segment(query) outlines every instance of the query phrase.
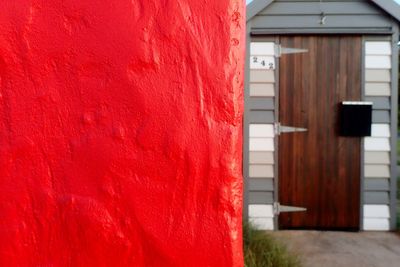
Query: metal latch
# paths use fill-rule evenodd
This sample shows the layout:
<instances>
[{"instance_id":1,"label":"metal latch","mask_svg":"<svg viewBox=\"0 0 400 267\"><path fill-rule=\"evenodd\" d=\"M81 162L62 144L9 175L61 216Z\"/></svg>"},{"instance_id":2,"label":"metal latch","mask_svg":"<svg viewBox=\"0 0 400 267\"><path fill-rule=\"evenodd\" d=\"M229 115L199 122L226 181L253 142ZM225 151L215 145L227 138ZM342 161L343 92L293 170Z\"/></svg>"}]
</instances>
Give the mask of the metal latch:
<instances>
[{"instance_id":1,"label":"metal latch","mask_svg":"<svg viewBox=\"0 0 400 267\"><path fill-rule=\"evenodd\" d=\"M278 215L283 212L302 212L307 211L307 208L302 207L288 206L282 205L278 202L276 202L273 204L274 214L277 215Z\"/></svg>"},{"instance_id":2,"label":"metal latch","mask_svg":"<svg viewBox=\"0 0 400 267\"><path fill-rule=\"evenodd\" d=\"M289 54L306 53L310 51L307 49L292 48L284 47L280 46L282 45L276 44L275 47L275 53L276 57L281 57L281 55L285 54Z\"/></svg>"},{"instance_id":3,"label":"metal latch","mask_svg":"<svg viewBox=\"0 0 400 267\"><path fill-rule=\"evenodd\" d=\"M305 128L296 127L286 126L284 126L279 123L275 123L275 133L276 135L280 135L282 133L300 132L305 132L309 130Z\"/></svg>"}]
</instances>

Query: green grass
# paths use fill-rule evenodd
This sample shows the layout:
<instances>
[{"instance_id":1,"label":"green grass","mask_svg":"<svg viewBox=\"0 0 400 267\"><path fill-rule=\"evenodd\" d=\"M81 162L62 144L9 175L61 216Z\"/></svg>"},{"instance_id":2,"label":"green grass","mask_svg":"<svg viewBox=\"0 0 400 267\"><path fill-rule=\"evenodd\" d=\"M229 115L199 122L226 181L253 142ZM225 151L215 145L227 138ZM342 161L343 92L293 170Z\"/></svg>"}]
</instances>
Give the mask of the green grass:
<instances>
[{"instance_id":1,"label":"green grass","mask_svg":"<svg viewBox=\"0 0 400 267\"><path fill-rule=\"evenodd\" d=\"M400 177L398 177L397 182L397 229L400 230Z\"/></svg>"},{"instance_id":2,"label":"green grass","mask_svg":"<svg viewBox=\"0 0 400 267\"><path fill-rule=\"evenodd\" d=\"M397 156L398 154L397 161L397 165L400 165L400 159L399 154L400 156L400 141L398 138L397 143Z\"/></svg>"},{"instance_id":3,"label":"green grass","mask_svg":"<svg viewBox=\"0 0 400 267\"><path fill-rule=\"evenodd\" d=\"M400 230L400 177L397 177L397 214L396 219L397 225L397 229ZM400 165L400 140L398 137L397 142L397 165ZM400 108L399 111L400 113ZM400 128L399 131L400 133Z\"/></svg>"},{"instance_id":4,"label":"green grass","mask_svg":"<svg viewBox=\"0 0 400 267\"><path fill-rule=\"evenodd\" d=\"M244 242L244 249L245 267L301 267L300 261L298 257L288 252L285 246L275 239L263 231L258 231L250 224L245 223L243 228Z\"/></svg>"}]
</instances>

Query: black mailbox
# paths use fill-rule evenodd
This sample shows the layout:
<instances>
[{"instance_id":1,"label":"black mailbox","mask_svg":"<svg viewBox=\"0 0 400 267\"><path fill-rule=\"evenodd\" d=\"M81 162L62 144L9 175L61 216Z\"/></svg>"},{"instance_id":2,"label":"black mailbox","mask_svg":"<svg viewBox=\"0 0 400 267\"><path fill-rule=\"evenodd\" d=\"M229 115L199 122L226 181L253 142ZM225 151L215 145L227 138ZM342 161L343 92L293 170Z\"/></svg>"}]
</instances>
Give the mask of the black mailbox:
<instances>
[{"instance_id":1,"label":"black mailbox","mask_svg":"<svg viewBox=\"0 0 400 267\"><path fill-rule=\"evenodd\" d=\"M360 137L367 136L371 136L372 112L372 102L365 102L345 101L340 104L340 135L345 136Z\"/></svg>"}]
</instances>

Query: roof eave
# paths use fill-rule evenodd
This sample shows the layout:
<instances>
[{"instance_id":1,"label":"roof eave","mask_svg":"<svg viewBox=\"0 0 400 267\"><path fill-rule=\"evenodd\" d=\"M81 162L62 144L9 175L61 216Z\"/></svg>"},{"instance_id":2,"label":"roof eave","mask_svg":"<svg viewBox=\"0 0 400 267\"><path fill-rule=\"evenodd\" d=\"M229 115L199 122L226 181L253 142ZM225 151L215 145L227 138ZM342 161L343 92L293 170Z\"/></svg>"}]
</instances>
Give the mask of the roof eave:
<instances>
[{"instance_id":1,"label":"roof eave","mask_svg":"<svg viewBox=\"0 0 400 267\"><path fill-rule=\"evenodd\" d=\"M396 19L399 24L400 22L400 6L393 1L383 0L371 0L371 1L387 13L395 19Z\"/></svg>"},{"instance_id":2,"label":"roof eave","mask_svg":"<svg viewBox=\"0 0 400 267\"><path fill-rule=\"evenodd\" d=\"M253 0L246 8L246 22L250 21L250 20L260 12L274 1L275 0Z\"/></svg>"},{"instance_id":3,"label":"roof eave","mask_svg":"<svg viewBox=\"0 0 400 267\"><path fill-rule=\"evenodd\" d=\"M400 6L393 1L383 0L371 0L372 2L383 10L395 19L396 19L399 24L400 24ZM252 18L272 3L275 0L255 0L248 5L247 4L246 17L246 22L250 21Z\"/></svg>"}]
</instances>

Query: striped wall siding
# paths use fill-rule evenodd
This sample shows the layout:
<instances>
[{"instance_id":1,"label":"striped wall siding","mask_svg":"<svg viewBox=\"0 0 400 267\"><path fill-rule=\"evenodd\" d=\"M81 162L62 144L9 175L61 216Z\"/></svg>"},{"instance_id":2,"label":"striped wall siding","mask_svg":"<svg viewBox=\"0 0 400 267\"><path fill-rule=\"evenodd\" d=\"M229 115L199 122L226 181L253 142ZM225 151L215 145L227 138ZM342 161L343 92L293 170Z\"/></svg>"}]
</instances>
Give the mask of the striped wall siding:
<instances>
[{"instance_id":1,"label":"striped wall siding","mask_svg":"<svg viewBox=\"0 0 400 267\"><path fill-rule=\"evenodd\" d=\"M390 215L389 208L390 198L389 194L390 188L390 139L391 135L390 126L390 108L391 86L391 42L387 41L365 41L365 100L373 102L373 117L372 132L371 137L364 138L364 201L363 205L364 215L363 222L364 230L386 231L390 229Z\"/></svg>"},{"instance_id":2,"label":"striped wall siding","mask_svg":"<svg viewBox=\"0 0 400 267\"><path fill-rule=\"evenodd\" d=\"M275 150L275 135L274 128L275 116L274 112L275 106L275 71L276 67L275 48L274 42L251 42L250 47L250 74L249 93L250 99L248 104L250 109L249 134L249 151L248 186L249 194L248 198L249 204L249 220L258 228L262 230L274 230L274 225L273 203L274 201L274 168L275 158L274 154Z\"/></svg>"}]
</instances>

